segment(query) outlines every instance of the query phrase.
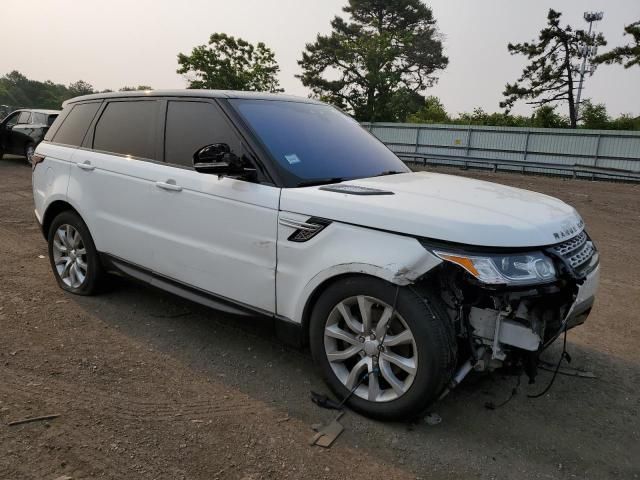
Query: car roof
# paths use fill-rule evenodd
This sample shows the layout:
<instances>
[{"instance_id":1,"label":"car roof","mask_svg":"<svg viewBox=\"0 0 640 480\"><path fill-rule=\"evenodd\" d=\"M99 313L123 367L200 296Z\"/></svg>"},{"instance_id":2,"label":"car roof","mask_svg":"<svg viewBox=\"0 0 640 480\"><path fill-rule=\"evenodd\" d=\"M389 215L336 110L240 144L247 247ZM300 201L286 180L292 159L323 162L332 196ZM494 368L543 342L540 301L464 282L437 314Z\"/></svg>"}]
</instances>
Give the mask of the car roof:
<instances>
[{"instance_id":1,"label":"car roof","mask_svg":"<svg viewBox=\"0 0 640 480\"><path fill-rule=\"evenodd\" d=\"M323 103L313 99L282 94L276 93L253 92L226 90L186 89L178 89L174 90L152 90L102 93L82 96L73 98L63 103L63 106L81 101L120 98L145 97L194 97L225 98L229 99L236 98L262 100L273 100L321 104Z\"/></svg>"},{"instance_id":2,"label":"car roof","mask_svg":"<svg viewBox=\"0 0 640 480\"><path fill-rule=\"evenodd\" d=\"M10 114L13 113L26 111L27 112L39 113L49 115L53 114L58 115L62 112L60 110L38 109L23 108L11 112Z\"/></svg>"}]
</instances>

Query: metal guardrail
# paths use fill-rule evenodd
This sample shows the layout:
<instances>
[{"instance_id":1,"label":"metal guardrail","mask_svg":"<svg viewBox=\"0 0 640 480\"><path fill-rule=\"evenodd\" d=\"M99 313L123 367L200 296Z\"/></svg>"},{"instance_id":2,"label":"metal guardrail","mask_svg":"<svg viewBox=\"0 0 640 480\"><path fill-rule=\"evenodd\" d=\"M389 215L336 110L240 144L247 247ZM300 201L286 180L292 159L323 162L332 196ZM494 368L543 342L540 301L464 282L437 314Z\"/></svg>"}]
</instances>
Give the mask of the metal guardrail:
<instances>
[{"instance_id":1,"label":"metal guardrail","mask_svg":"<svg viewBox=\"0 0 640 480\"><path fill-rule=\"evenodd\" d=\"M505 171L540 173L580 178L640 182L640 132L497 127L449 125L403 124L385 123L364 123L363 126L373 133L407 163L415 163L454 166Z\"/></svg>"}]
</instances>

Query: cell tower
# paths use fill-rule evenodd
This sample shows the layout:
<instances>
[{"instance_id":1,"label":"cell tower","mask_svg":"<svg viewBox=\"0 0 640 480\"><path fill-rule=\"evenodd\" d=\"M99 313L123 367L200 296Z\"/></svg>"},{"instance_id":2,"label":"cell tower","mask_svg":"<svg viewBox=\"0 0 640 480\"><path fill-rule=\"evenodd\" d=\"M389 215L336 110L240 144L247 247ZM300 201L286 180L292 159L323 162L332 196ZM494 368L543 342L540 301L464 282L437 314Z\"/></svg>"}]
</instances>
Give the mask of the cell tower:
<instances>
[{"instance_id":1,"label":"cell tower","mask_svg":"<svg viewBox=\"0 0 640 480\"><path fill-rule=\"evenodd\" d=\"M581 95L583 88L584 80L587 73L592 76L597 67L592 61L597 54L597 46L591 44L595 38L596 34L593 30L593 23L602 20L604 13L602 12L584 12L584 20L589 23L589 28L587 36L587 42L580 46L580 52L582 60L581 67L577 72L579 77L579 81L576 98L576 118L579 118L579 112L581 104Z\"/></svg>"}]
</instances>

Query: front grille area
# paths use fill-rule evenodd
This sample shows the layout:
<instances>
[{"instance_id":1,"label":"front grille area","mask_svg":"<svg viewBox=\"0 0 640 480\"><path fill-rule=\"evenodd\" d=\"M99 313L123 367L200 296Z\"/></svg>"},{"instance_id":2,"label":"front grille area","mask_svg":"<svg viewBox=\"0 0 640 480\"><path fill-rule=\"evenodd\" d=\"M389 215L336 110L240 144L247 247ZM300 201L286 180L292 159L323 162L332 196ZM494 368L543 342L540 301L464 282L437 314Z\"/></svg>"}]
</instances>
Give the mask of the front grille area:
<instances>
[{"instance_id":1,"label":"front grille area","mask_svg":"<svg viewBox=\"0 0 640 480\"><path fill-rule=\"evenodd\" d=\"M598 263L597 249L584 230L580 234L562 243L555 245L550 248L551 251L562 258L569 267L579 276L583 276L589 273Z\"/></svg>"}]
</instances>

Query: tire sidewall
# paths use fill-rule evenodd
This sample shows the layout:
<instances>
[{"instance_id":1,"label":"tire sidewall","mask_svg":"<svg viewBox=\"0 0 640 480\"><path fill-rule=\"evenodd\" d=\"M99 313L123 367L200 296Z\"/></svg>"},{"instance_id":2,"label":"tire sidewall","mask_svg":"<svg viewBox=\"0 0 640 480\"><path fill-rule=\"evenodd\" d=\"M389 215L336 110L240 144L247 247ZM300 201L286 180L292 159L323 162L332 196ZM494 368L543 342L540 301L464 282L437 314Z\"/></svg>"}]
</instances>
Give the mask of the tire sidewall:
<instances>
[{"instance_id":1,"label":"tire sidewall","mask_svg":"<svg viewBox=\"0 0 640 480\"><path fill-rule=\"evenodd\" d=\"M310 325L310 345L314 361L318 365L325 380L338 398L344 399L350 392L335 375L327 358L324 346L324 330L327 319L333 308L341 301L347 298L359 295L365 295L377 298L389 305L393 305L397 288L399 288L396 309L412 332L416 346L418 361L416 376L408 391L395 400L387 402L371 402L353 395L348 402L352 409L376 418L385 419L406 419L418 414L434 401L450 375L450 368L443 359L451 357L450 345L445 336L443 319L437 318L435 312L411 289L397 286L383 280L372 277L350 277L331 285L319 298L312 313Z\"/></svg>"},{"instance_id":2,"label":"tire sidewall","mask_svg":"<svg viewBox=\"0 0 640 480\"><path fill-rule=\"evenodd\" d=\"M82 295L91 295L97 288L100 277L102 273L102 268L99 259L98 254L88 228L79 215L71 211L64 211L55 217L50 226L47 239L48 243L48 251L51 268L58 284L62 289L75 294ZM73 226L80 234L86 249L87 255L87 274L85 280L79 287L75 288L69 286L60 278L55 265L53 253L53 242L56 230L63 224L67 224Z\"/></svg>"},{"instance_id":3,"label":"tire sidewall","mask_svg":"<svg viewBox=\"0 0 640 480\"><path fill-rule=\"evenodd\" d=\"M29 159L28 152L29 148L32 147L34 151L35 154L35 151L36 145L33 142L27 143L24 148L24 154L27 161L31 166L32 164L32 159Z\"/></svg>"}]
</instances>

